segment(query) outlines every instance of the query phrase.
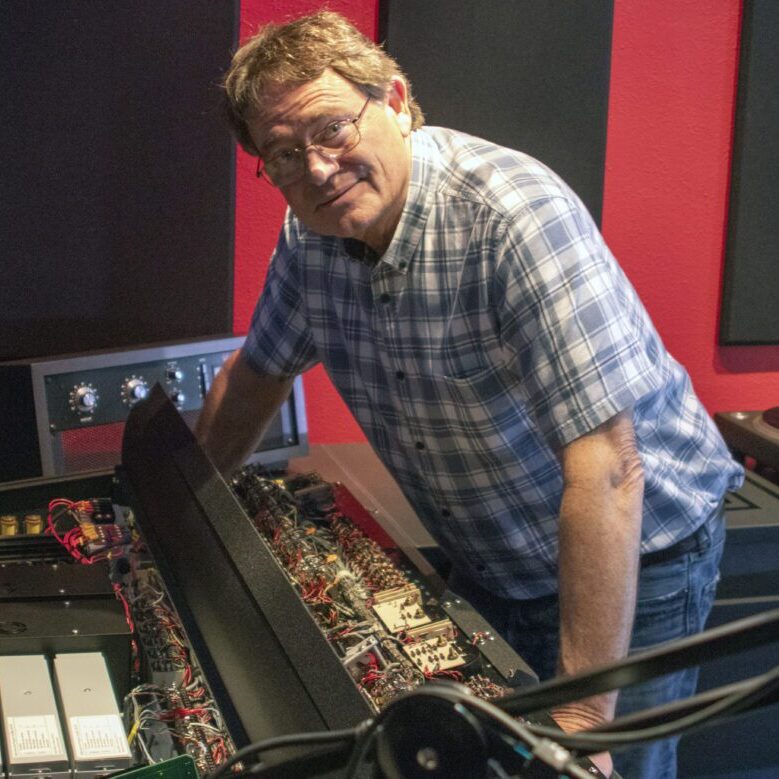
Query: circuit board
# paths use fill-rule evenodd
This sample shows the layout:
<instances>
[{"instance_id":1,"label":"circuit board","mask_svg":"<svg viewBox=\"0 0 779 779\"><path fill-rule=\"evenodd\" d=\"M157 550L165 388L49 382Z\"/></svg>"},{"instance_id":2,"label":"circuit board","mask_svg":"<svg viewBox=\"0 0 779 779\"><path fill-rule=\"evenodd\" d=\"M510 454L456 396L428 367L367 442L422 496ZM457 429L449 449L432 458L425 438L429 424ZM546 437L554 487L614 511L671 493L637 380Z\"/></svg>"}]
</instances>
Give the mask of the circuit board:
<instances>
[{"instance_id":1,"label":"circuit board","mask_svg":"<svg viewBox=\"0 0 779 779\"><path fill-rule=\"evenodd\" d=\"M448 679L463 683L486 700L503 696L510 690L478 649L482 636L461 634L419 578L418 573L397 548L381 546L344 509L352 504L341 485L330 485L315 474L297 475L274 478L255 466L247 466L234 477L231 485L247 513L311 613L353 680L376 711L395 697L434 680Z\"/></svg>"}]
</instances>

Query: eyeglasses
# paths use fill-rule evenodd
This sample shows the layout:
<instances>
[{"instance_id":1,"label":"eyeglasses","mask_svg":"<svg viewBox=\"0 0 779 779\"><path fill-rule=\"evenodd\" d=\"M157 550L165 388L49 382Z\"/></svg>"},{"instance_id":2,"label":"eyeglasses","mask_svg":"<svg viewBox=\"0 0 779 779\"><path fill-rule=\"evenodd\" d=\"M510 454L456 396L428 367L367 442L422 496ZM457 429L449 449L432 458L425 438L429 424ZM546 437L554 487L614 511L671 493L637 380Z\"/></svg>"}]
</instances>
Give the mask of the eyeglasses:
<instances>
[{"instance_id":1,"label":"eyeglasses","mask_svg":"<svg viewBox=\"0 0 779 779\"><path fill-rule=\"evenodd\" d=\"M297 146L278 149L266 158L258 157L256 176L263 178L275 187L288 186L301 178L305 173L308 148L312 148L321 156L329 160L336 160L359 145L361 137L358 125L364 114L372 98L369 97L356 117L348 119L339 119L331 122L324 128L313 136L311 143L304 146Z\"/></svg>"}]
</instances>

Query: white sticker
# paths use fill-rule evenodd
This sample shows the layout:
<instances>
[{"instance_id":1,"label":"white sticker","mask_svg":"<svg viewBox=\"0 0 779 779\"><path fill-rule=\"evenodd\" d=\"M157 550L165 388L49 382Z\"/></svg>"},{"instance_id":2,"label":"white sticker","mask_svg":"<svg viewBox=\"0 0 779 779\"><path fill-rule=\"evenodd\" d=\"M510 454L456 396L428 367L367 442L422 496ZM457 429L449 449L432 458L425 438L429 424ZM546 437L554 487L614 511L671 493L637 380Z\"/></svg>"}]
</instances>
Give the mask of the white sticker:
<instances>
[{"instance_id":1,"label":"white sticker","mask_svg":"<svg viewBox=\"0 0 779 779\"><path fill-rule=\"evenodd\" d=\"M54 756L60 756L64 759L64 751L57 720L53 715L41 715L37 716L25 716L7 717L9 736L9 751L11 760L15 760L33 757Z\"/></svg>"},{"instance_id":2,"label":"white sticker","mask_svg":"<svg viewBox=\"0 0 779 779\"><path fill-rule=\"evenodd\" d=\"M70 718L70 728L73 744L74 755L77 760L82 760L100 757L130 756L129 748L119 715L102 715L98 716L82 716Z\"/></svg>"}]
</instances>

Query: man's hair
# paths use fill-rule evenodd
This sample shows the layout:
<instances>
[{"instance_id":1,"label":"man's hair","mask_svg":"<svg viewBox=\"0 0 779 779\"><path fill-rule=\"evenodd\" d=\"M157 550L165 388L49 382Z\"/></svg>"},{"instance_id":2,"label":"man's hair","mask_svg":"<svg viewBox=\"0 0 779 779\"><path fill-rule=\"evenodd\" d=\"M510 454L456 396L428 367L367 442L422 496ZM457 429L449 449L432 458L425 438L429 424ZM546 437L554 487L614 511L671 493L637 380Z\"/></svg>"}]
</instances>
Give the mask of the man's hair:
<instances>
[{"instance_id":1,"label":"man's hair","mask_svg":"<svg viewBox=\"0 0 779 779\"><path fill-rule=\"evenodd\" d=\"M424 125L424 115L412 95L410 85L395 61L378 45L366 37L341 15L330 11L323 10L283 24L268 24L239 48L224 79L227 117L240 144L250 155L258 153L249 133L247 123L262 111L264 101L279 89L294 87L318 78L328 67L357 86L367 95L384 100L394 75L403 76L406 81L413 130Z\"/></svg>"}]
</instances>

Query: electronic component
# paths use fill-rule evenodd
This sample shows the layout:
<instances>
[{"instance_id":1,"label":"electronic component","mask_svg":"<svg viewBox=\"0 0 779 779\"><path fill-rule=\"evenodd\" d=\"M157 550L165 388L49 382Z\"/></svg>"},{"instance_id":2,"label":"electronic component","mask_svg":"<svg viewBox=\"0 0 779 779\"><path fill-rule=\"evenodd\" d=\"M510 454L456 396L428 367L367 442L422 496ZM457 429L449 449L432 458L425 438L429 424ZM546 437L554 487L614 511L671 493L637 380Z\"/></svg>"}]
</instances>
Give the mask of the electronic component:
<instances>
[{"instance_id":1,"label":"electronic component","mask_svg":"<svg viewBox=\"0 0 779 779\"><path fill-rule=\"evenodd\" d=\"M133 410L126 426L121 477L135 501L139 549L145 546L159 563L167 592L195 646L210 690L232 733L257 741L290 732L351 727L373 715L395 699L439 678L462 681L474 690L496 698L499 688L532 678L529 671L508 681L472 642L473 630L461 631L455 618L438 626L447 617L442 587L424 577L399 548L375 532L375 520L358 513L343 500L340 490L313 473L285 477L253 467L239 471L227 486L218 476L163 390L155 386L148 399ZM458 652L457 667L419 667L404 650L405 645L421 641L407 632L432 624L431 639L438 643L438 629ZM143 712L176 720L166 699L157 712L150 699L139 699L138 721L145 721ZM397 632L390 631L374 609L378 601L397 610ZM138 608L131 586L124 591L131 611ZM408 613L423 624L409 626ZM490 629L483 620L477 631ZM231 485L240 500L227 491Z\"/></svg>"},{"instance_id":2,"label":"electronic component","mask_svg":"<svg viewBox=\"0 0 779 779\"><path fill-rule=\"evenodd\" d=\"M373 599L373 610L380 618L389 632L395 633L429 623L432 619L423 611L421 594L418 588L409 584L404 586L376 593Z\"/></svg>"},{"instance_id":3,"label":"electronic component","mask_svg":"<svg viewBox=\"0 0 779 779\"><path fill-rule=\"evenodd\" d=\"M24 533L30 535L40 534L43 529L43 523L41 514L34 513L24 515Z\"/></svg>"},{"instance_id":4,"label":"electronic component","mask_svg":"<svg viewBox=\"0 0 779 779\"><path fill-rule=\"evenodd\" d=\"M12 654L62 652L102 652L106 657L118 692L123 695L130 689L130 646L131 636L121 605L115 599L89 597L70 600L38 600L2 601L2 615L3 629L0 633L0 654Z\"/></svg>"},{"instance_id":5,"label":"electronic component","mask_svg":"<svg viewBox=\"0 0 779 779\"><path fill-rule=\"evenodd\" d=\"M0 656L0 703L3 715L3 729L7 753L6 758L9 777L16 779L45 776L54 779L67 779L71 773L46 659L42 655Z\"/></svg>"},{"instance_id":6,"label":"electronic component","mask_svg":"<svg viewBox=\"0 0 779 779\"><path fill-rule=\"evenodd\" d=\"M131 540L129 531L125 525L117 523L117 517L110 500L103 498L94 498L89 500L73 501L63 498L57 498L49 502L47 530L64 546L76 561L86 564L91 564L103 560L108 560L122 554L122 550Z\"/></svg>"},{"instance_id":7,"label":"electronic component","mask_svg":"<svg viewBox=\"0 0 779 779\"><path fill-rule=\"evenodd\" d=\"M131 767L131 754L102 653L84 653L58 654L54 660L54 668L72 753L75 772L89 776L96 776Z\"/></svg>"},{"instance_id":8,"label":"electronic component","mask_svg":"<svg viewBox=\"0 0 779 779\"><path fill-rule=\"evenodd\" d=\"M140 551L132 551L123 585L118 585L117 594L126 606L129 625L136 630L143 656L143 676L147 681L131 690L124 700L124 713L131 746L138 761L152 763L186 753L194 759L198 772L203 776L212 772L235 750L219 712L204 682L199 668L190 651L190 644L176 612L172 608L157 571Z\"/></svg>"},{"instance_id":9,"label":"electronic component","mask_svg":"<svg viewBox=\"0 0 779 779\"><path fill-rule=\"evenodd\" d=\"M156 382L161 386L190 424L194 425L210 382L224 362L244 342L242 337L200 339L187 342L0 364L0 428L4 433L0 448L0 482L92 472L107 472L120 462L122 429L130 411L144 402ZM294 381L293 393L270 424L259 451L251 459L267 463L277 463L306 453L308 448L302 379Z\"/></svg>"},{"instance_id":10,"label":"electronic component","mask_svg":"<svg viewBox=\"0 0 779 779\"><path fill-rule=\"evenodd\" d=\"M0 516L0 535L7 536L16 535L18 531L18 523L16 515L11 514L8 514Z\"/></svg>"},{"instance_id":11,"label":"electronic component","mask_svg":"<svg viewBox=\"0 0 779 779\"><path fill-rule=\"evenodd\" d=\"M427 676L461 667L466 664L466 659L455 643L456 631L454 626L450 620L446 619L406 631L407 642L402 649L412 662Z\"/></svg>"},{"instance_id":12,"label":"electronic component","mask_svg":"<svg viewBox=\"0 0 779 779\"><path fill-rule=\"evenodd\" d=\"M505 679L495 674L494 665L484 661L479 648L459 632L437 603L426 599L397 554L393 557L340 510L337 496L344 493L341 485L337 494L315 474L297 475L282 480L269 478L253 466L247 466L233 479L233 486L252 520L340 658L341 662L375 710L382 707L395 697L438 677L467 682L472 678L471 690L485 697L501 697Z\"/></svg>"}]
</instances>

